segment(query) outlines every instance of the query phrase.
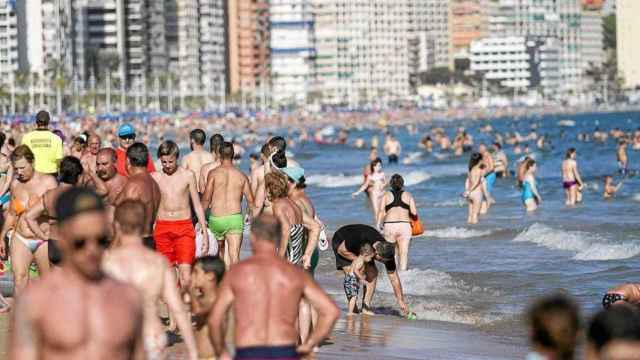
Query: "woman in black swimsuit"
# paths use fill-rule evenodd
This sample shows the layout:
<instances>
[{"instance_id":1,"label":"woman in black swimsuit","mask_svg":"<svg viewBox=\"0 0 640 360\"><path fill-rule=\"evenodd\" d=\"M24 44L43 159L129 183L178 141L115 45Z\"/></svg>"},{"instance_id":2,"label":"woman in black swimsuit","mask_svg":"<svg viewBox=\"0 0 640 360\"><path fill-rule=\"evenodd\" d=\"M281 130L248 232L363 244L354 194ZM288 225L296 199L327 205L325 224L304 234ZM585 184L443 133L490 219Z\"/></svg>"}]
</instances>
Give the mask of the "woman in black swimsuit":
<instances>
[{"instance_id":1,"label":"woman in black swimsuit","mask_svg":"<svg viewBox=\"0 0 640 360\"><path fill-rule=\"evenodd\" d=\"M391 191L385 193L383 197L379 212L376 218L378 227L384 229L384 235L387 241L396 244L397 262L400 270L407 270L408 264L408 254L412 233L410 222L411 218L417 216L417 212L414 198L410 193L404 191L404 179L398 174L394 174L390 181Z\"/></svg>"}]
</instances>

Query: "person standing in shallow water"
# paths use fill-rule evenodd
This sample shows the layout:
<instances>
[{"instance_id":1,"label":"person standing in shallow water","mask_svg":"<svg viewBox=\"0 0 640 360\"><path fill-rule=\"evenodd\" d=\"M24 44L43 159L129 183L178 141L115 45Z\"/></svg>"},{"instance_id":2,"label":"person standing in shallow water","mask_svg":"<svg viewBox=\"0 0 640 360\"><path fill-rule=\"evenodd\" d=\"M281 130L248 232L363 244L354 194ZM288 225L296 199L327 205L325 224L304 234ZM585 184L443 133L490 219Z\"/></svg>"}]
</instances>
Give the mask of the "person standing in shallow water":
<instances>
[{"instance_id":1,"label":"person standing in shallow water","mask_svg":"<svg viewBox=\"0 0 640 360\"><path fill-rule=\"evenodd\" d=\"M569 148L565 155L565 159L562 163L562 169L563 187L565 191L565 204L568 206L573 206L582 201L582 191L584 184L579 173L576 159L577 153L575 148Z\"/></svg>"},{"instance_id":2,"label":"person standing in shallow water","mask_svg":"<svg viewBox=\"0 0 640 360\"><path fill-rule=\"evenodd\" d=\"M404 191L404 179L398 174L394 174L391 178L390 183L391 191L384 194L377 218L377 228L382 229L385 237L388 242L395 244L396 248L396 261L399 265L399 270L405 271L408 267L408 255L412 232L410 220L417 217L417 211L415 201L411 193Z\"/></svg>"},{"instance_id":3,"label":"person standing in shallow water","mask_svg":"<svg viewBox=\"0 0 640 360\"><path fill-rule=\"evenodd\" d=\"M528 158L524 163L524 167L525 173L524 178L522 184L522 200L524 205L527 212L532 212L536 210L541 203L542 199L539 194L537 188L537 183L535 178L535 174L537 170L537 166L535 160Z\"/></svg>"},{"instance_id":4,"label":"person standing in shallow water","mask_svg":"<svg viewBox=\"0 0 640 360\"><path fill-rule=\"evenodd\" d=\"M470 224L477 224L483 199L487 199L487 201L492 201L490 194L487 193L486 182L484 175L484 165L482 162L482 155L478 153L472 153L469 163L469 172L465 184L465 190L462 195L468 202L468 217L467 222Z\"/></svg>"},{"instance_id":5,"label":"person standing in shallow water","mask_svg":"<svg viewBox=\"0 0 640 360\"><path fill-rule=\"evenodd\" d=\"M368 190L370 204L373 214L374 222L376 221L377 213L378 215L381 200L384 193L384 189L386 185L386 180L385 175L382 169L382 159L377 158L370 163L371 173L367 176L365 181L359 189L351 195L354 199L356 197L361 193Z\"/></svg>"}]
</instances>

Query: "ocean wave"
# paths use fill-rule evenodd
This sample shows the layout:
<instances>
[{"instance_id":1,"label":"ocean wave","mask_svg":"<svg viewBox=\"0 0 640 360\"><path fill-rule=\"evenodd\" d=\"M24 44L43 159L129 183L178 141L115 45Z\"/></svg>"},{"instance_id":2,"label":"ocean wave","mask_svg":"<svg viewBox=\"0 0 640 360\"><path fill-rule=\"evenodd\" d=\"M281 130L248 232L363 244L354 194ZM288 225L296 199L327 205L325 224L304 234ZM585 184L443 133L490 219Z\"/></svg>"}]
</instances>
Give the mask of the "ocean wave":
<instances>
[{"instance_id":1,"label":"ocean wave","mask_svg":"<svg viewBox=\"0 0 640 360\"><path fill-rule=\"evenodd\" d=\"M399 273L404 293L411 308L420 320L433 320L476 325L488 323L495 320L495 316L490 318L473 304L469 302L469 299L495 298L499 294L489 289L470 285L463 281L454 279L451 275L441 271L431 270L410 269ZM386 276L380 276L378 284L378 290L386 294L387 301L392 301L393 290Z\"/></svg>"},{"instance_id":2,"label":"ocean wave","mask_svg":"<svg viewBox=\"0 0 640 360\"><path fill-rule=\"evenodd\" d=\"M445 238L454 239L464 239L477 237L481 237L489 235L494 231L490 230L476 230L459 227L449 227L445 228L431 230L427 230L425 233L425 237Z\"/></svg>"},{"instance_id":3,"label":"ocean wave","mask_svg":"<svg viewBox=\"0 0 640 360\"><path fill-rule=\"evenodd\" d=\"M530 226L529 228L517 235L514 241L519 242L529 242L537 244L553 250L557 250L570 251L575 253L573 259L583 261L597 261L627 259L634 257L640 254L640 241L626 241L619 243L614 243L606 237L591 233L579 231L568 231L556 229L537 223Z\"/></svg>"},{"instance_id":4,"label":"ocean wave","mask_svg":"<svg viewBox=\"0 0 640 360\"><path fill-rule=\"evenodd\" d=\"M353 187L361 185L363 181L363 175L348 175L340 174L338 175L312 175L307 178L306 183L309 185L324 188L330 188ZM406 186L413 186L429 180L432 176L428 173L423 171L412 171L403 175Z\"/></svg>"},{"instance_id":5,"label":"ocean wave","mask_svg":"<svg viewBox=\"0 0 640 360\"><path fill-rule=\"evenodd\" d=\"M632 197L633 201L640 202L640 193L636 193L638 194L634 194Z\"/></svg>"},{"instance_id":6,"label":"ocean wave","mask_svg":"<svg viewBox=\"0 0 640 360\"><path fill-rule=\"evenodd\" d=\"M434 203L433 206L438 208L439 207L460 207L464 205L464 203L461 204L461 201L457 199L455 200L448 200Z\"/></svg>"}]
</instances>

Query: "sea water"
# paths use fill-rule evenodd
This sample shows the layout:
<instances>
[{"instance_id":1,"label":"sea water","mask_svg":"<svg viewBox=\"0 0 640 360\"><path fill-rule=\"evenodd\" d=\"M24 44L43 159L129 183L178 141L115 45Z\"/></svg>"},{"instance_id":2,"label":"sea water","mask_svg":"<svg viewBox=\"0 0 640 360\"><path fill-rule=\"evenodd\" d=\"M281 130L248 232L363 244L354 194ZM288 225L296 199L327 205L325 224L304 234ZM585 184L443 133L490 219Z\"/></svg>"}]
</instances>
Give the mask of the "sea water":
<instances>
[{"instance_id":1,"label":"sea water","mask_svg":"<svg viewBox=\"0 0 640 360\"><path fill-rule=\"evenodd\" d=\"M593 132L596 126L605 132L617 127L628 132L640 127L640 113L615 113L494 120L490 122L496 132L517 132L525 136L536 123L538 136L545 134L550 150L538 151L533 142L529 143L538 164L538 187L543 200L542 206L533 215L525 212L513 177L497 180L493 193L496 203L477 226L466 225L467 206L458 196L464 189L469 152L459 158L447 153L426 154L417 145L421 136L426 135L433 124L422 124L417 134L411 135L403 128L389 128L402 143L401 165L389 166L385 160L384 171L388 179L395 173L401 174L414 197L427 230L424 236L412 239L409 257L409 271L399 273L408 302L419 319L444 321L467 324L502 334L525 334L520 321L523 310L538 296L561 290L575 297L587 315L599 310L603 292L615 284L640 280L640 228L638 221L640 202L640 177L628 178L615 200L602 199L603 177L610 174L619 182L615 153L616 143L611 137L606 144L576 141L579 132ZM319 145L307 143L291 149L306 171L308 193L331 234L345 224L357 223L372 224L373 220L365 195L353 200L351 195L363 181L362 171L368 160L368 149L359 150L347 145ZM583 204L570 208L565 206L560 169L565 151L570 147L576 147L580 172L586 184ZM463 126L474 138L475 144L492 142L493 136L479 132L489 121L459 121L438 122L453 140L457 127ZM383 274L373 304L392 308L395 304L391 287ZM322 254L320 273L335 274L333 254L330 250ZM382 131L355 130L350 133L350 140L360 137L368 140L375 135L383 139ZM629 148L630 168L640 168L640 153ZM514 155L511 146L505 145L511 170L520 155ZM341 281L336 276L334 293L340 293Z\"/></svg>"}]
</instances>

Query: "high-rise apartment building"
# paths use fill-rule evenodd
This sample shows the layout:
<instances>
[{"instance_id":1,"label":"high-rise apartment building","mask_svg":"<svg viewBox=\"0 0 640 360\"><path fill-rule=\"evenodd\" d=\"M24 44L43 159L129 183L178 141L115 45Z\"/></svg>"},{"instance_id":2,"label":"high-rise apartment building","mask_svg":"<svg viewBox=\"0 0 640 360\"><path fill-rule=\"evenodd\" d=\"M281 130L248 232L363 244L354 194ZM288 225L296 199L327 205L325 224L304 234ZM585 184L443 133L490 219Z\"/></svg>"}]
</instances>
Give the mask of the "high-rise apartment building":
<instances>
[{"instance_id":1,"label":"high-rise apartment building","mask_svg":"<svg viewBox=\"0 0 640 360\"><path fill-rule=\"evenodd\" d=\"M553 0L498 0L489 2L490 17L489 22L489 36L505 37L510 36L545 37L551 37L558 40L560 55L560 69L562 84L560 91L576 90L580 87L584 71L584 66L582 58L581 30L582 5L580 0L565 0L561 1Z\"/></svg>"},{"instance_id":2,"label":"high-rise apartment building","mask_svg":"<svg viewBox=\"0 0 640 360\"><path fill-rule=\"evenodd\" d=\"M634 0L617 0L616 6L617 16L617 52L618 70L619 74L623 79L625 87L635 87L640 86L640 48L638 45L638 39L640 39L640 1Z\"/></svg>"},{"instance_id":3,"label":"high-rise apartment building","mask_svg":"<svg viewBox=\"0 0 640 360\"><path fill-rule=\"evenodd\" d=\"M450 11L449 0L406 0L398 2L398 6L404 6L407 12L408 29L412 37L420 38L426 33L426 39L434 44L434 54L435 62L434 66L439 67L448 67L452 66L450 32Z\"/></svg>"},{"instance_id":4,"label":"high-rise apartment building","mask_svg":"<svg viewBox=\"0 0 640 360\"><path fill-rule=\"evenodd\" d=\"M510 37L492 37L473 41L470 46L470 70L483 76L486 81L492 81L504 87L517 89L542 88L542 90L551 89L558 86L560 81L559 52L554 38Z\"/></svg>"},{"instance_id":5,"label":"high-rise apartment building","mask_svg":"<svg viewBox=\"0 0 640 360\"><path fill-rule=\"evenodd\" d=\"M271 0L270 7L270 27L271 83L273 100L277 102L298 103L305 101L307 94L313 90L314 82L315 55L314 22L313 10L311 0Z\"/></svg>"},{"instance_id":6,"label":"high-rise apartment building","mask_svg":"<svg viewBox=\"0 0 640 360\"><path fill-rule=\"evenodd\" d=\"M316 36L316 73L318 84L318 89L322 94L325 102L337 104L348 104L353 105L385 98L398 98L409 94L409 70L408 53L410 0L389 1L383 0L313 0L314 5Z\"/></svg>"},{"instance_id":7,"label":"high-rise apartment building","mask_svg":"<svg viewBox=\"0 0 640 360\"><path fill-rule=\"evenodd\" d=\"M581 53L584 71L592 67L596 67L600 68L605 60L605 56L603 47L604 41L603 24L602 1L587 0L583 0L581 19L581 29L580 33Z\"/></svg>"},{"instance_id":8,"label":"high-rise apartment building","mask_svg":"<svg viewBox=\"0 0 640 360\"><path fill-rule=\"evenodd\" d=\"M450 5L451 8L450 13L451 18L450 23L451 45L453 57L468 57L468 53L469 47L473 41L487 36L488 24L488 0L451 0Z\"/></svg>"},{"instance_id":9,"label":"high-rise apartment building","mask_svg":"<svg viewBox=\"0 0 640 360\"><path fill-rule=\"evenodd\" d=\"M200 22L199 37L199 60L201 83L203 88L211 94L216 94L220 95L224 93L226 86L226 31L225 26L226 0L199 0L199 18Z\"/></svg>"},{"instance_id":10,"label":"high-rise apartment building","mask_svg":"<svg viewBox=\"0 0 640 360\"><path fill-rule=\"evenodd\" d=\"M11 2L6 0L0 0L0 81L4 83L9 82L13 73L18 70L19 66L18 41L17 18L16 15L15 8Z\"/></svg>"},{"instance_id":11,"label":"high-rise apartment building","mask_svg":"<svg viewBox=\"0 0 640 360\"><path fill-rule=\"evenodd\" d=\"M228 82L230 94L240 93L254 93L269 86L270 77L269 32L269 0L228 0L227 7L228 41L227 45L228 57Z\"/></svg>"}]
</instances>

